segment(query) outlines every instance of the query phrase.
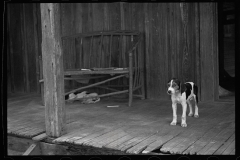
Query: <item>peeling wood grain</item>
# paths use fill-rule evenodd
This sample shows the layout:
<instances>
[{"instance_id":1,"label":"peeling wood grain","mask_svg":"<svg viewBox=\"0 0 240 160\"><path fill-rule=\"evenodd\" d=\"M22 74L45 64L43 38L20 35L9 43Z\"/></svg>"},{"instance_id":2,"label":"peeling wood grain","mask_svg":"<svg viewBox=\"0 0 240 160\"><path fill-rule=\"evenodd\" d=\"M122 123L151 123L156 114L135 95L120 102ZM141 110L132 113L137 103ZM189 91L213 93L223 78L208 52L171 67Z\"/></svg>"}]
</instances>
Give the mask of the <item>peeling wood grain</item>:
<instances>
[{"instance_id":1,"label":"peeling wood grain","mask_svg":"<svg viewBox=\"0 0 240 160\"><path fill-rule=\"evenodd\" d=\"M50 4L41 4L41 9L42 31L42 40L43 38L42 44L43 64L44 86L45 112L46 134L51 137L58 137L66 133L66 113L65 109L64 88L64 84L63 63L60 28L60 4L54 4L48 3Z\"/></svg>"}]
</instances>

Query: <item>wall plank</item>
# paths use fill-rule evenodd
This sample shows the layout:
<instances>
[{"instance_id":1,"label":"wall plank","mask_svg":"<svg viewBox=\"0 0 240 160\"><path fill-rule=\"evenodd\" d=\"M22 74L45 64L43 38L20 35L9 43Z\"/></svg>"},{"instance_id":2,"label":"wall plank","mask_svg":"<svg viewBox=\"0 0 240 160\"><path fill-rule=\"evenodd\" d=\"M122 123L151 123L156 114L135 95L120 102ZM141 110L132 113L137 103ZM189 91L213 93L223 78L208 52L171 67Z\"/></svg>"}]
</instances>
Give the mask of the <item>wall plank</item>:
<instances>
[{"instance_id":1,"label":"wall plank","mask_svg":"<svg viewBox=\"0 0 240 160\"><path fill-rule=\"evenodd\" d=\"M24 71L23 66L24 68L23 52L24 54L23 50L22 46L23 46L21 30L22 28L22 24L21 17L19 13L22 13L22 9L20 5L15 3L16 4L9 4L10 11L9 18L9 35L11 60L11 73L13 85L13 92L24 92L24 83L25 85L24 76Z\"/></svg>"},{"instance_id":2,"label":"wall plank","mask_svg":"<svg viewBox=\"0 0 240 160\"><path fill-rule=\"evenodd\" d=\"M195 51L195 60L196 62L195 67L196 71L195 74L194 78L195 76L195 81L198 87L198 92L199 100L201 100L201 74L200 53L200 20L199 13L200 15L199 10L199 3L195 3L195 13L194 11L195 17L195 33L194 31L195 37L195 50L193 50L193 52Z\"/></svg>"},{"instance_id":3,"label":"wall plank","mask_svg":"<svg viewBox=\"0 0 240 160\"><path fill-rule=\"evenodd\" d=\"M35 54L33 58L35 59L35 64L32 65L35 65L36 69L36 76L32 78L35 78L36 82L36 86L35 86L38 93L41 93L40 84L39 82L40 78L39 60L39 56L41 52L39 54L39 44L41 41L39 43L38 32L38 19L37 21L38 9L37 11L38 7L37 4L33 4L33 13L32 11L33 17L33 23L34 31L33 29L34 35L33 34L34 42L34 54Z\"/></svg>"},{"instance_id":4,"label":"wall plank","mask_svg":"<svg viewBox=\"0 0 240 160\"><path fill-rule=\"evenodd\" d=\"M34 33L34 25L33 8L33 4L29 3L27 4L23 4L24 10L23 9L24 14L23 15L25 20L24 23L24 33L25 41L24 39L25 45L25 53L26 59L25 63L26 73L26 84L27 92L36 92L37 90L37 81L36 76L37 78L36 72L37 74L36 65L36 61L35 56L36 58L35 48ZM35 29L36 31L36 28Z\"/></svg>"},{"instance_id":5,"label":"wall plank","mask_svg":"<svg viewBox=\"0 0 240 160\"><path fill-rule=\"evenodd\" d=\"M205 101L214 100L214 60L215 54L216 54L214 50L213 39L215 38L213 33L216 28L212 28L214 27L213 22L213 11L214 3L200 3L200 50L201 60L200 58L201 64L201 100Z\"/></svg>"},{"instance_id":6,"label":"wall plank","mask_svg":"<svg viewBox=\"0 0 240 160\"><path fill-rule=\"evenodd\" d=\"M217 17L216 3L136 3L118 2L116 3L61 3L61 32L63 36L78 33L106 30L116 30L121 29L132 30L136 29L142 32L144 37L142 48L144 51L144 60L147 97L164 99L168 98L166 91L166 84L169 79L176 77L183 81L195 81L199 87L199 97L203 100L212 99L213 94L217 92L218 80L210 75L218 76L217 64L214 60L217 56L217 43L216 39L217 35L216 29L217 21ZM10 68L12 73L11 78L13 90L20 91L24 91L25 82L23 77L26 77L24 70L25 65L30 66L35 66L35 68L27 68L29 74L28 78L31 91L37 90L36 83L36 78L31 78L34 76L33 71L37 71L37 66L31 63L34 57L31 53L35 45L29 46L27 57L29 65L23 61L24 51L20 49L22 45L20 39L19 42L11 41L11 38L15 37L21 39L21 34L9 32L10 38L10 56L17 57L22 60L17 63L15 58L10 60L12 64ZM89 54L81 55L80 40L73 42L68 44L62 43L68 47L64 52L64 68L86 67L90 66L87 61ZM22 22L14 17L20 17L16 12L10 15L11 30L17 30L13 27L19 25L21 26ZM32 15L26 15L26 28L32 30L28 33L34 33L31 28ZM99 51L98 45L93 46L92 55L97 61ZM90 52L90 38L89 41L83 43L83 50L88 53ZM122 51L130 44L126 39L126 46L121 43ZM73 81L64 83L69 87L74 87ZM105 38L102 43L109 43L110 39ZM41 48L41 35L39 35L39 48ZM13 6L13 10L16 9L21 13L21 9ZM115 62L119 61L117 56L112 59ZM106 49L102 54L109 54ZM74 51L74 43L78 45ZM111 52L117 55L117 50ZM27 10L25 14L31 14ZM27 34L28 38L34 38ZM113 37L113 42L116 41ZM214 97L217 98L216 93ZM29 44L29 40L26 44Z\"/></svg>"}]
</instances>

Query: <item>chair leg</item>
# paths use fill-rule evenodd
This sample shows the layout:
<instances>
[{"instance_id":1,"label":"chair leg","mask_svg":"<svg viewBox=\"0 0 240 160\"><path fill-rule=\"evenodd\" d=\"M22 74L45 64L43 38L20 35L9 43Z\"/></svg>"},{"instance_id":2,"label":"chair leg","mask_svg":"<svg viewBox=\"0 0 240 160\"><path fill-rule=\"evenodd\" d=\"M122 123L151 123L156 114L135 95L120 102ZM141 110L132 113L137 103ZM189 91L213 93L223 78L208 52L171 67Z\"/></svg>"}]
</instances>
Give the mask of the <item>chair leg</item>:
<instances>
[{"instance_id":1,"label":"chair leg","mask_svg":"<svg viewBox=\"0 0 240 160\"><path fill-rule=\"evenodd\" d=\"M130 82L129 89L129 107L133 106L132 105L132 99L133 95L132 90L132 82Z\"/></svg>"},{"instance_id":2,"label":"chair leg","mask_svg":"<svg viewBox=\"0 0 240 160\"><path fill-rule=\"evenodd\" d=\"M133 106L132 105L133 90L133 70L132 57L132 53L129 53L129 107Z\"/></svg>"},{"instance_id":3,"label":"chair leg","mask_svg":"<svg viewBox=\"0 0 240 160\"><path fill-rule=\"evenodd\" d=\"M133 106L132 105L133 91L133 76L132 71L130 71L129 78L129 107Z\"/></svg>"}]
</instances>

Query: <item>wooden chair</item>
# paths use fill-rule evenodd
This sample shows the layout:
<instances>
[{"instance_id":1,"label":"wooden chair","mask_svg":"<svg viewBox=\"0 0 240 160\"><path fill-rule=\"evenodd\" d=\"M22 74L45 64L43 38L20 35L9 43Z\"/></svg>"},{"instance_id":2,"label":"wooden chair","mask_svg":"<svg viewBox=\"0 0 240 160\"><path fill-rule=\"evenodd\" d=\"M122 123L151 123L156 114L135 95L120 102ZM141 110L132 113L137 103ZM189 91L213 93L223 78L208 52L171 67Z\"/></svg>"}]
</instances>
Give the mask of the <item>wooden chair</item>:
<instances>
[{"instance_id":1,"label":"wooden chair","mask_svg":"<svg viewBox=\"0 0 240 160\"><path fill-rule=\"evenodd\" d=\"M104 89L112 92L109 93L100 94L96 97L102 97L120 94L128 94L130 107L132 104L133 95L142 99L145 99L144 80L142 38L142 34L137 31L131 31L121 30L119 31L108 31L85 33L76 34L62 37L62 41L64 64L64 70L65 82L71 80L78 81L86 80L90 82L93 78L95 82L65 92L65 96L75 92L79 92L92 87ZM78 99L69 99L65 101L80 100ZM111 85L109 81L115 81L111 83Z\"/></svg>"}]
</instances>

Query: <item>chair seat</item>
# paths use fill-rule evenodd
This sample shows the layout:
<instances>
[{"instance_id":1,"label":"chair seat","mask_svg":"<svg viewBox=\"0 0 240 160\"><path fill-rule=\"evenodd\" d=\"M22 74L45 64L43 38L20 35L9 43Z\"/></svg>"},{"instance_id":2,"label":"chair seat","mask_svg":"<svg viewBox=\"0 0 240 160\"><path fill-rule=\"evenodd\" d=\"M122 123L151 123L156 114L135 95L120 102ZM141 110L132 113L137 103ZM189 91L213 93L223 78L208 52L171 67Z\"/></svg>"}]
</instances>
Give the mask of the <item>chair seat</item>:
<instances>
[{"instance_id":1,"label":"chair seat","mask_svg":"<svg viewBox=\"0 0 240 160\"><path fill-rule=\"evenodd\" d=\"M67 75L76 75L91 74L127 74L129 73L129 69L127 68L92 68L94 69L89 70L91 69L75 69L69 70L71 69L64 71L64 75L66 76Z\"/></svg>"}]
</instances>

